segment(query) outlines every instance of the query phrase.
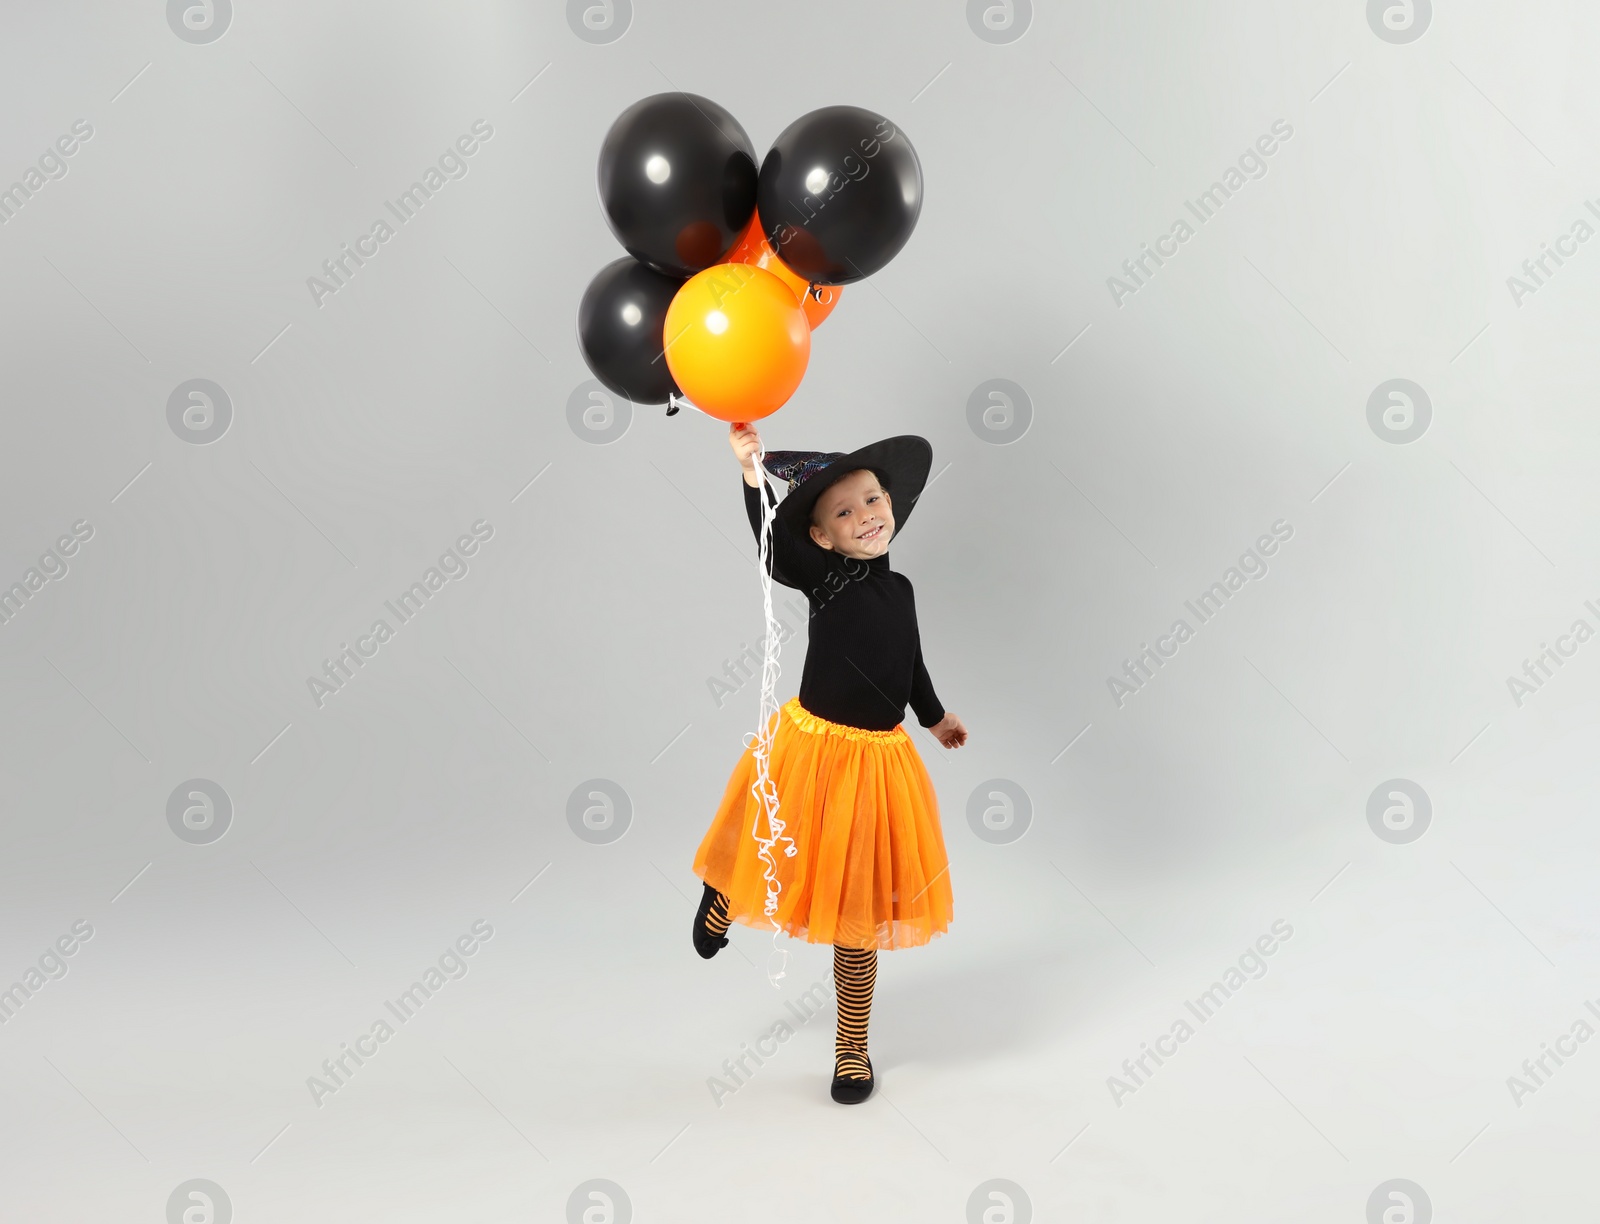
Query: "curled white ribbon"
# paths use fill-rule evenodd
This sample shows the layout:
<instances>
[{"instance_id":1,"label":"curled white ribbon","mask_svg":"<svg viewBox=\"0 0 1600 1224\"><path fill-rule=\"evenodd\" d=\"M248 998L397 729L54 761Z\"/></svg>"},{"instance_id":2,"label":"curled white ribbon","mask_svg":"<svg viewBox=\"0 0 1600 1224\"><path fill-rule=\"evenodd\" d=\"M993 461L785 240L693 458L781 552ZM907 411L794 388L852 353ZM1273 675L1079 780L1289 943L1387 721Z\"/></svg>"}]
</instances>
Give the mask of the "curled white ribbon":
<instances>
[{"instance_id":1,"label":"curled white ribbon","mask_svg":"<svg viewBox=\"0 0 1600 1224\"><path fill-rule=\"evenodd\" d=\"M786 842L785 855L793 858L797 850L792 840L784 835L785 824L779 817L779 801L775 785L769 774L769 758L778 706L776 699L776 682L780 672L778 661L781 627L773 611L770 565L775 515L767 495L767 475L763 462L765 451L759 443L754 457L761 484L762 521L758 567L762 589L765 627L757 731L745 735L744 746L752 750L758 775L750 790L759 804L751 835L758 845L767 891L763 913L773 923L773 951L769 957L767 973L769 981L776 989L786 973L789 952L777 945L782 928L775 916L781 888L771 847L778 841ZM764 815L769 836L762 837L759 830Z\"/></svg>"}]
</instances>

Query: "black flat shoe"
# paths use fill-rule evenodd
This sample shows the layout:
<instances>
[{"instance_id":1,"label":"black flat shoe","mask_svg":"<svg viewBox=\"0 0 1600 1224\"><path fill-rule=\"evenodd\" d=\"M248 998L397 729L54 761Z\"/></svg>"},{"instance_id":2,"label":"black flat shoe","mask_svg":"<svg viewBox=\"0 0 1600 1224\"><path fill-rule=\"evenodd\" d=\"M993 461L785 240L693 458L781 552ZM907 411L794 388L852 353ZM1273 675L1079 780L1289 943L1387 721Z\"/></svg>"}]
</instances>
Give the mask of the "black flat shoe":
<instances>
[{"instance_id":1,"label":"black flat shoe","mask_svg":"<svg viewBox=\"0 0 1600 1224\"><path fill-rule=\"evenodd\" d=\"M869 1055L866 1060L870 1078L863 1079L836 1074L832 1082L831 1095L835 1102L847 1104L856 1104L866 1100L872 1093L875 1083L871 1060Z\"/></svg>"},{"instance_id":2,"label":"black flat shoe","mask_svg":"<svg viewBox=\"0 0 1600 1224\"><path fill-rule=\"evenodd\" d=\"M708 959L714 956L720 949L728 944L729 940L727 936L713 936L706 925L706 921L718 893L711 885L705 883L702 901L694 920L693 939L695 950L703 958Z\"/></svg>"}]
</instances>

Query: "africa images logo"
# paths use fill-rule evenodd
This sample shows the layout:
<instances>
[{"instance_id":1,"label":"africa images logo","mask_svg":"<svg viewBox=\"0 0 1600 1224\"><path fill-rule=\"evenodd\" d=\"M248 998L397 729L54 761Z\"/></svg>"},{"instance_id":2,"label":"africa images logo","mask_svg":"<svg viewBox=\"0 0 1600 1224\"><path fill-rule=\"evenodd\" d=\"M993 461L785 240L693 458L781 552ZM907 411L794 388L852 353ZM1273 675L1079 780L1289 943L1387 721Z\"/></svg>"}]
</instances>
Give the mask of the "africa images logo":
<instances>
[{"instance_id":1,"label":"africa images logo","mask_svg":"<svg viewBox=\"0 0 1600 1224\"><path fill-rule=\"evenodd\" d=\"M581 1183L572 1190L567 1201L565 1216L566 1224L630 1224L632 1217L632 1203L622 1186L608 1179L596 1178Z\"/></svg>"},{"instance_id":2,"label":"africa images logo","mask_svg":"<svg viewBox=\"0 0 1600 1224\"><path fill-rule=\"evenodd\" d=\"M626 398L614 395L596 379L589 379L579 384L569 395L567 405L567 421L574 435L589 444L604 445L620 439L626 432L633 418L633 404Z\"/></svg>"},{"instance_id":3,"label":"africa images logo","mask_svg":"<svg viewBox=\"0 0 1600 1224\"><path fill-rule=\"evenodd\" d=\"M1388 443L1402 445L1415 441L1425 433L1431 421L1432 405L1427 392L1416 382L1403 378L1391 378L1378 385L1369 396L1366 411L1368 423L1375 436Z\"/></svg>"},{"instance_id":4,"label":"africa images logo","mask_svg":"<svg viewBox=\"0 0 1600 1224\"><path fill-rule=\"evenodd\" d=\"M1026 833L1031 824L1033 812L1031 798L1023 787L1010 779L993 778L979 784L968 797L967 812L969 826L979 839L992 844L1003 845L1016 841Z\"/></svg>"},{"instance_id":5,"label":"africa images logo","mask_svg":"<svg viewBox=\"0 0 1600 1224\"><path fill-rule=\"evenodd\" d=\"M170 794L166 806L167 822L172 832L181 840L194 845L208 844L221 838L231 825L234 814L233 802L227 791L219 784L207 778L193 778L179 784Z\"/></svg>"},{"instance_id":6,"label":"africa images logo","mask_svg":"<svg viewBox=\"0 0 1600 1224\"><path fill-rule=\"evenodd\" d=\"M631 0L568 0L566 14L569 27L578 38L590 44L607 44L620 39L630 26L633 13Z\"/></svg>"},{"instance_id":7,"label":"africa images logo","mask_svg":"<svg viewBox=\"0 0 1600 1224\"><path fill-rule=\"evenodd\" d=\"M220 439L227 431L234 415L231 397L218 383L204 378L193 378L179 384L169 395L167 406L167 418L170 430L181 440L194 445L205 445Z\"/></svg>"},{"instance_id":8,"label":"africa images logo","mask_svg":"<svg viewBox=\"0 0 1600 1224\"><path fill-rule=\"evenodd\" d=\"M222 37L231 23L233 13L231 0L168 0L166 11L167 22L172 32L185 42L200 45L211 43Z\"/></svg>"},{"instance_id":9,"label":"africa images logo","mask_svg":"<svg viewBox=\"0 0 1600 1224\"><path fill-rule=\"evenodd\" d=\"M36 566L30 566L19 579L8 587L0 587L0 624L7 624L51 581L61 581L72 571L68 560L77 554L82 543L92 538L95 528L85 519L79 519L50 546L41 553Z\"/></svg>"},{"instance_id":10,"label":"africa images logo","mask_svg":"<svg viewBox=\"0 0 1600 1224\"><path fill-rule=\"evenodd\" d=\"M994 445L1005 445L1020 439L1027 431L1033 419L1033 404L1027 391L1014 381L1002 378L993 378L979 384L968 397L967 420L972 432L982 440Z\"/></svg>"},{"instance_id":11,"label":"africa images logo","mask_svg":"<svg viewBox=\"0 0 1600 1224\"><path fill-rule=\"evenodd\" d=\"M393 200L385 200L383 205L400 226L407 225L448 183L467 177L471 167L469 160L494 134L493 126L481 118L440 154L436 164L429 164L409 186ZM336 294L350 283L356 272L399 232L387 219L381 217L370 224L369 232L358 235L353 242L342 243L340 252L322 263L323 276L310 276L305 281L314 303L322 309L325 299Z\"/></svg>"},{"instance_id":12,"label":"africa images logo","mask_svg":"<svg viewBox=\"0 0 1600 1224\"><path fill-rule=\"evenodd\" d=\"M439 556L437 564L427 568L420 578L396 596L384 602L384 609L394 617L396 624L392 626L386 617L377 616L366 634L358 635L354 646L344 640L332 658L323 660L323 674L307 676L306 682L310 696L317 708L321 709L331 695L343 690L357 672L394 637L398 629L413 620L450 581L461 582L471 569L468 559L476 555L482 543L493 537L495 529L487 519L480 518Z\"/></svg>"},{"instance_id":13,"label":"africa images logo","mask_svg":"<svg viewBox=\"0 0 1600 1224\"><path fill-rule=\"evenodd\" d=\"M977 37L989 43L1004 44L1016 41L1026 33L1031 23L1033 12L1032 0L967 0L966 15L969 27Z\"/></svg>"},{"instance_id":14,"label":"africa images logo","mask_svg":"<svg viewBox=\"0 0 1600 1224\"><path fill-rule=\"evenodd\" d=\"M1212 620L1233 597L1251 582L1263 579L1271 570L1266 558L1274 556L1282 544L1294 536L1294 526L1281 517L1240 555L1237 565L1231 565L1223 571L1221 578L1183 605L1196 622L1193 626L1184 616L1177 617L1166 635L1159 637L1153 648L1148 642L1141 642L1140 650L1124 661L1122 675L1109 675L1106 681L1111 696L1120 710L1130 696L1142 690L1180 649L1195 636L1197 629Z\"/></svg>"},{"instance_id":15,"label":"africa images logo","mask_svg":"<svg viewBox=\"0 0 1600 1224\"><path fill-rule=\"evenodd\" d=\"M40 154L36 165L30 165L23 173L0 192L0 225L8 224L22 207L46 186L48 182L63 178L69 173L70 164L66 159L78 152L84 142L93 137L94 129L86 120L78 119L71 128Z\"/></svg>"},{"instance_id":16,"label":"africa images logo","mask_svg":"<svg viewBox=\"0 0 1600 1224\"><path fill-rule=\"evenodd\" d=\"M1420 38L1427 31L1432 15L1431 0L1367 0L1367 18L1369 26L1378 38L1390 44L1407 44Z\"/></svg>"},{"instance_id":17,"label":"africa images logo","mask_svg":"<svg viewBox=\"0 0 1600 1224\"><path fill-rule=\"evenodd\" d=\"M231 1224L233 1217L232 1203L226 1191L214 1181L196 1177L181 1184L169 1194L166 1212L167 1224Z\"/></svg>"},{"instance_id":18,"label":"africa images logo","mask_svg":"<svg viewBox=\"0 0 1600 1224\"><path fill-rule=\"evenodd\" d=\"M597 845L609 844L621 838L631 825L633 813L631 798L623 787L610 779L592 778L580 784L570 793L566 808L569 827L580 840Z\"/></svg>"}]
</instances>

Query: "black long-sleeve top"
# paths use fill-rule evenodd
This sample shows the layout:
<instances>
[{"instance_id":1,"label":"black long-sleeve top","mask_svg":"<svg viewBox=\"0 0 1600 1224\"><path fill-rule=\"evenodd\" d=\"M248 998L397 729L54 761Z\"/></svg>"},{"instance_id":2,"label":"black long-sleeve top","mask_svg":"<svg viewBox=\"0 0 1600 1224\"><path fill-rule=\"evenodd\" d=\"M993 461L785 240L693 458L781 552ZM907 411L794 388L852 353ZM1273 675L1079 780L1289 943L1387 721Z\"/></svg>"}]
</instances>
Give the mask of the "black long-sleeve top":
<instances>
[{"instance_id":1,"label":"black long-sleeve top","mask_svg":"<svg viewBox=\"0 0 1600 1224\"><path fill-rule=\"evenodd\" d=\"M931 728L946 714L935 693L922 658L912 584L904 575L890 569L888 553L866 560L844 557L808 541L797 541L780 522L773 522L770 571L775 581L807 593L810 610L807 651L798 697L805 710L830 721L863 729L889 730L901 724L908 701L920 725ZM742 481L748 517L759 545L761 530L761 491ZM777 504L770 488L762 481L769 504Z\"/></svg>"}]
</instances>

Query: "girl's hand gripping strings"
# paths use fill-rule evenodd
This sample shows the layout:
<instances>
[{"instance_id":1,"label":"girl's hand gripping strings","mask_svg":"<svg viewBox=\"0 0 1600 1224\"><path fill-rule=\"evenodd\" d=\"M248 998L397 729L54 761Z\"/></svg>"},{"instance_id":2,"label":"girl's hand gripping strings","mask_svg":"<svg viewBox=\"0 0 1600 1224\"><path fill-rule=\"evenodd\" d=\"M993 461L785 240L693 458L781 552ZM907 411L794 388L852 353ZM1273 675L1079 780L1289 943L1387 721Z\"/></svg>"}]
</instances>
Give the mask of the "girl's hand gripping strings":
<instances>
[{"instance_id":1,"label":"girl's hand gripping strings","mask_svg":"<svg viewBox=\"0 0 1600 1224\"><path fill-rule=\"evenodd\" d=\"M731 422L729 433L729 442L744 471L745 482L752 487L759 487L762 479L756 467L755 454L761 447L761 441L758 433L752 425L742 422Z\"/></svg>"}]
</instances>

